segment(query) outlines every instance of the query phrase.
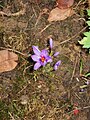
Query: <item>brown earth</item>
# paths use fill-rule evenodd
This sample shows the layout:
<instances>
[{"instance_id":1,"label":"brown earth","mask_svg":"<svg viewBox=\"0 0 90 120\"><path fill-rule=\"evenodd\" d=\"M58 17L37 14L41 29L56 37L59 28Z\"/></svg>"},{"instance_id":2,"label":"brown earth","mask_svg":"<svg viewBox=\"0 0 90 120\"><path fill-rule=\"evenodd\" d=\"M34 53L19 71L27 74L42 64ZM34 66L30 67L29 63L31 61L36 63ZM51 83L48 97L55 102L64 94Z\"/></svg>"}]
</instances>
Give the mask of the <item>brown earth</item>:
<instances>
[{"instance_id":1,"label":"brown earth","mask_svg":"<svg viewBox=\"0 0 90 120\"><path fill-rule=\"evenodd\" d=\"M13 49L25 54L29 54L32 49L32 45L37 45L41 49L47 47L48 38L52 37L54 44L53 51L59 51L60 53L56 60L61 59L62 63L57 71L42 73L42 70L35 71L31 71L30 66L32 66L32 62L28 61L26 57L16 52L19 56L18 65L15 70L9 72L1 73L0 76L0 120L90 120L90 92L89 94L90 88L90 84L85 88L83 92L81 92L80 86L83 86L85 84L85 80L90 80L90 77L86 78L84 75L88 72L90 72L90 55L87 50L83 49L77 42L82 39L83 32L86 31L85 16L86 18L84 11L87 7L87 1L81 1L80 4L78 0L74 2L73 9L75 10L75 14L63 21L53 22L49 23L48 20L47 22L49 11L55 7L55 0L43 0L39 3L29 0L23 0L21 4L20 1L14 0L6 0L1 2L0 8L5 14L0 15L0 47L8 48ZM77 115L73 115L73 110L77 107L81 109ZM83 68L80 74L80 60L83 64ZM47 12L41 15L42 10L47 10ZM20 10L24 10L21 13ZM74 105L77 104L77 106ZM14 14L17 13L19 14Z\"/></svg>"}]
</instances>

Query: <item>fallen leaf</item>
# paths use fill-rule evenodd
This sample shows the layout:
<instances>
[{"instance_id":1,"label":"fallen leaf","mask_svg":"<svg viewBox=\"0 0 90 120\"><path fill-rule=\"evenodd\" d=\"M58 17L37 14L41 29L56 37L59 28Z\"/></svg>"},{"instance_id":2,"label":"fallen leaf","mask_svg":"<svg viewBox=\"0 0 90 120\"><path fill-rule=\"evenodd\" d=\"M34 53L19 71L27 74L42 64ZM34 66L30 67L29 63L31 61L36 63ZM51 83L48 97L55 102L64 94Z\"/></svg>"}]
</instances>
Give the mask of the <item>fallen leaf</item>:
<instances>
[{"instance_id":1,"label":"fallen leaf","mask_svg":"<svg viewBox=\"0 0 90 120\"><path fill-rule=\"evenodd\" d=\"M11 71L12 70L17 66L17 62L16 62L18 59L18 57L15 53L11 52L7 51L9 50L1 50L0 53L0 73L7 71Z\"/></svg>"},{"instance_id":2,"label":"fallen leaf","mask_svg":"<svg viewBox=\"0 0 90 120\"><path fill-rule=\"evenodd\" d=\"M50 22L55 21L59 21L64 20L68 17L69 17L74 14L74 10L73 12L72 8L62 9L60 9L57 7L51 11L49 15L48 20Z\"/></svg>"},{"instance_id":3,"label":"fallen leaf","mask_svg":"<svg viewBox=\"0 0 90 120\"><path fill-rule=\"evenodd\" d=\"M90 10L90 0L88 0L88 5Z\"/></svg>"},{"instance_id":4,"label":"fallen leaf","mask_svg":"<svg viewBox=\"0 0 90 120\"><path fill-rule=\"evenodd\" d=\"M57 5L60 9L64 9L68 8L72 6L74 2L74 0L57 0Z\"/></svg>"}]
</instances>

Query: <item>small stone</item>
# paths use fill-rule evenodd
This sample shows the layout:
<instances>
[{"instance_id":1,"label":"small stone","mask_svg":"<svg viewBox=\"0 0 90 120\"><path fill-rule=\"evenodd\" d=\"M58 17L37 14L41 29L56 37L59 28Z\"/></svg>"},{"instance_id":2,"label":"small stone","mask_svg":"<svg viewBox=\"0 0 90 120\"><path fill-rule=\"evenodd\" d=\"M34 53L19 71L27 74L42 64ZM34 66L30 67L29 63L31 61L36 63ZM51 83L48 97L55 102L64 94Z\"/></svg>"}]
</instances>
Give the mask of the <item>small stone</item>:
<instances>
[{"instance_id":1,"label":"small stone","mask_svg":"<svg viewBox=\"0 0 90 120\"><path fill-rule=\"evenodd\" d=\"M21 104L24 105L26 105L27 104L29 99L27 95L22 95L20 99L21 100Z\"/></svg>"},{"instance_id":2,"label":"small stone","mask_svg":"<svg viewBox=\"0 0 90 120\"><path fill-rule=\"evenodd\" d=\"M38 88L41 88L43 86L39 85L38 84Z\"/></svg>"}]
</instances>

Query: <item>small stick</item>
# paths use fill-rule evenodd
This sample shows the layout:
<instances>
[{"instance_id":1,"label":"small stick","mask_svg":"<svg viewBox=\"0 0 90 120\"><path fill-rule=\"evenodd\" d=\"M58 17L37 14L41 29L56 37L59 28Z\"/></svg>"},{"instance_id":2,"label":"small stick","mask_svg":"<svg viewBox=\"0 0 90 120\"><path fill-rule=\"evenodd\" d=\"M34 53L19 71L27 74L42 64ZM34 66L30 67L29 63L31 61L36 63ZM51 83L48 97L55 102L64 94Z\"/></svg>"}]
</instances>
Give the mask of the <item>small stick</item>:
<instances>
[{"instance_id":1,"label":"small stick","mask_svg":"<svg viewBox=\"0 0 90 120\"><path fill-rule=\"evenodd\" d=\"M36 18L37 18L37 15L35 10L33 6L32 5L32 9Z\"/></svg>"},{"instance_id":2,"label":"small stick","mask_svg":"<svg viewBox=\"0 0 90 120\"><path fill-rule=\"evenodd\" d=\"M76 60L74 67L71 79L72 82L75 72L77 63L78 58L77 60L78 56L77 55L75 62Z\"/></svg>"},{"instance_id":3,"label":"small stick","mask_svg":"<svg viewBox=\"0 0 90 120\"><path fill-rule=\"evenodd\" d=\"M46 27L42 29L39 33L40 34L45 31L48 27L52 25L53 24L50 24L46 25Z\"/></svg>"},{"instance_id":4,"label":"small stick","mask_svg":"<svg viewBox=\"0 0 90 120\"><path fill-rule=\"evenodd\" d=\"M15 119L9 111L9 114L12 120L16 120Z\"/></svg>"},{"instance_id":5,"label":"small stick","mask_svg":"<svg viewBox=\"0 0 90 120\"><path fill-rule=\"evenodd\" d=\"M88 26L85 27L73 36L70 38L60 43L60 44L56 46L54 47L58 47L63 44L68 42L76 37L84 31L87 27Z\"/></svg>"},{"instance_id":6,"label":"small stick","mask_svg":"<svg viewBox=\"0 0 90 120\"><path fill-rule=\"evenodd\" d=\"M89 109L90 107L90 106L86 106L84 107L80 108L82 107L78 108L75 109L80 110ZM68 114L69 114L75 111L73 110L67 113Z\"/></svg>"},{"instance_id":7,"label":"small stick","mask_svg":"<svg viewBox=\"0 0 90 120\"><path fill-rule=\"evenodd\" d=\"M15 13L9 13L9 14L2 11L0 11L0 15L9 17L13 16L17 16L24 15L26 11L26 4L24 4L21 2L19 3L22 5L22 9L19 11Z\"/></svg>"},{"instance_id":8,"label":"small stick","mask_svg":"<svg viewBox=\"0 0 90 120\"><path fill-rule=\"evenodd\" d=\"M36 21L35 26L36 27L38 23L41 18L42 14L40 13Z\"/></svg>"},{"instance_id":9,"label":"small stick","mask_svg":"<svg viewBox=\"0 0 90 120\"><path fill-rule=\"evenodd\" d=\"M30 56L19 51L13 49L2 47L0 47L0 49L11 51L12 51L19 54L23 56L27 57Z\"/></svg>"}]
</instances>

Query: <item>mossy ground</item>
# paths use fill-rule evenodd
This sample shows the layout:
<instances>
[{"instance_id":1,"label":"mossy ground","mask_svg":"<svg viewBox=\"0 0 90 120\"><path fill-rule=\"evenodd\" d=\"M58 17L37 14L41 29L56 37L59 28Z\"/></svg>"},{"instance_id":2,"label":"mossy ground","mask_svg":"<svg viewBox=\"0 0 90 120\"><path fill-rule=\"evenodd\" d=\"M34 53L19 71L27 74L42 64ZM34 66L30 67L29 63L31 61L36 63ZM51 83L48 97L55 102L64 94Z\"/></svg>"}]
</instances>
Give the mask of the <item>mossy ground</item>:
<instances>
[{"instance_id":1,"label":"mossy ground","mask_svg":"<svg viewBox=\"0 0 90 120\"><path fill-rule=\"evenodd\" d=\"M89 105L90 105L90 88L89 84L85 89L84 92L80 92L80 86L83 86L85 83L85 79L89 80L90 78L86 78L82 76L80 72L80 61L81 59L83 64L82 75L83 75L90 71L90 55L78 45L78 40L81 40L83 31L85 31L85 16L84 11L86 8L87 1L81 1L79 5L77 0L74 5L75 14L63 21L49 23L47 20L49 14L44 14L40 16L40 14L46 7L49 11L55 7L55 1L43 0L40 4L36 4L36 3L29 0L23 0L23 3L27 5L25 15L6 17L8 16L0 16L0 47L4 47L13 49L18 51L24 54L29 54L32 50L32 45L37 45L41 49L47 47L47 41L50 36L53 38L54 45L53 50L55 51L59 51L60 53L57 59L62 61L62 63L57 71L43 73L41 69L37 71L33 71L32 68L33 63L24 56L18 53L19 58L18 62L18 66L12 71L3 73L0 74L0 120L90 120L90 114L89 116L90 109ZM19 3L21 1L11 0L1 2L1 6L0 9L5 11L14 13L18 11L22 8ZM73 115L73 109L75 109L75 103L80 110L78 115Z\"/></svg>"}]
</instances>

